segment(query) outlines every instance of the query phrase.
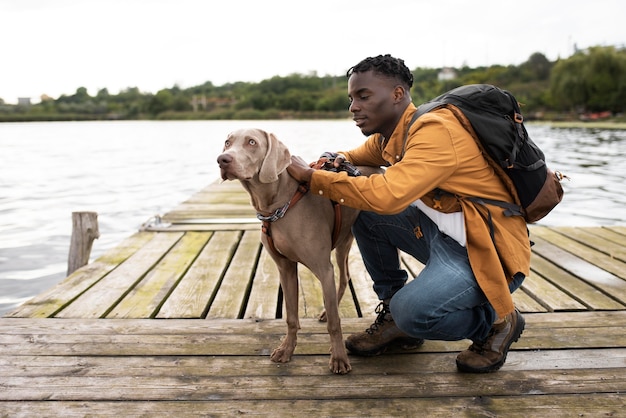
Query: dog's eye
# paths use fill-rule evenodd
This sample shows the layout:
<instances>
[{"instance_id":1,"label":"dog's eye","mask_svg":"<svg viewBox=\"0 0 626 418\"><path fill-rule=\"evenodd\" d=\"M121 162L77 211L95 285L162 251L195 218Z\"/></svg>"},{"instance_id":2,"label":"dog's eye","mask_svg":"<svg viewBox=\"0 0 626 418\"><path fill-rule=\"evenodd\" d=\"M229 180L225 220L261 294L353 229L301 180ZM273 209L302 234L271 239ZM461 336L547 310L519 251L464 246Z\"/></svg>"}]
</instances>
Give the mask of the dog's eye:
<instances>
[{"instance_id":1,"label":"dog's eye","mask_svg":"<svg viewBox=\"0 0 626 418\"><path fill-rule=\"evenodd\" d=\"M250 140L249 138L248 144L254 146L252 145L256 145L256 140L251 138Z\"/></svg>"},{"instance_id":2,"label":"dog's eye","mask_svg":"<svg viewBox=\"0 0 626 418\"><path fill-rule=\"evenodd\" d=\"M229 140L226 140L224 146L226 148L230 147L231 144Z\"/></svg>"}]
</instances>

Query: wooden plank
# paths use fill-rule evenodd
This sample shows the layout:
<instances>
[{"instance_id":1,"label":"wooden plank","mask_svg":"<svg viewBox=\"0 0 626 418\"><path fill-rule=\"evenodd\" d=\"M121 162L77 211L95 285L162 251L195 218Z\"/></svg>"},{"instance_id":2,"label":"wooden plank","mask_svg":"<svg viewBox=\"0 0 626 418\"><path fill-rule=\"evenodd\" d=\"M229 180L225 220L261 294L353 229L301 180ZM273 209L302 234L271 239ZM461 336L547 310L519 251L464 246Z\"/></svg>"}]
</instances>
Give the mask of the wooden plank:
<instances>
[{"instance_id":1,"label":"wooden plank","mask_svg":"<svg viewBox=\"0 0 626 418\"><path fill-rule=\"evenodd\" d=\"M163 335L204 334L213 334L217 335L236 334L283 333L285 322L279 319L269 320L244 320L226 319L202 320L172 319L165 321L157 321L150 319L137 319L111 320L80 318L69 318L61 321L54 318L0 318L0 335L56 335L73 334L88 335L97 334L108 335L125 334L148 335L156 334ZM560 329L599 328L603 329L609 327L626 328L626 311L600 311L533 313L524 314L528 329L545 329L556 330ZM370 318L346 318L343 322L343 328L348 332L360 331L371 322ZM302 319L313 332L326 333L326 326L313 319Z\"/></svg>"},{"instance_id":2,"label":"wooden plank","mask_svg":"<svg viewBox=\"0 0 626 418\"><path fill-rule=\"evenodd\" d=\"M626 264L622 261L611 257L604 253L586 245L560 234L555 230L547 228L537 228L532 230L534 234L570 253L575 254L580 258L622 279L626 279ZM622 282L626 284L626 280Z\"/></svg>"},{"instance_id":3,"label":"wooden plank","mask_svg":"<svg viewBox=\"0 0 626 418\"><path fill-rule=\"evenodd\" d=\"M380 302L373 289L373 282L366 269L363 262L356 242L354 242L349 255L348 263L351 280L351 287L354 299L357 301L358 305L357 311L359 315L368 318L371 322L375 316L375 309Z\"/></svg>"},{"instance_id":4,"label":"wooden plank","mask_svg":"<svg viewBox=\"0 0 626 418\"><path fill-rule=\"evenodd\" d=\"M621 235L626 237L626 226L614 225L610 225L612 226L606 226L604 227Z\"/></svg>"},{"instance_id":5,"label":"wooden plank","mask_svg":"<svg viewBox=\"0 0 626 418\"><path fill-rule=\"evenodd\" d=\"M512 296L515 306L522 312L531 312L535 313L540 312L548 312L547 308L536 300L532 296L525 292L523 287L513 293Z\"/></svg>"},{"instance_id":6,"label":"wooden plank","mask_svg":"<svg viewBox=\"0 0 626 418\"><path fill-rule=\"evenodd\" d=\"M282 320L262 321L232 320L228 321L182 320L157 321L153 320L139 320L63 321L59 324L53 322L12 322L20 319L5 319L0 322L2 329L0 336L0 355L88 355L113 356L228 355L268 355L284 333L284 324ZM618 311L619 315L605 315L579 316L572 313L560 317L555 314L525 314L527 324L523 336L514 346L514 350L581 349L602 349L626 347L626 326L624 322L626 311ZM314 319L305 319L300 322L306 332L298 340L297 355L328 355L328 340L326 325ZM458 352L468 347L468 341L426 341L423 347L415 352L422 353ZM342 319L342 327L346 335L367 328L368 319ZM553 315L561 321L545 318Z\"/></svg>"},{"instance_id":7,"label":"wooden plank","mask_svg":"<svg viewBox=\"0 0 626 418\"><path fill-rule=\"evenodd\" d=\"M169 318L203 318L219 287L220 281L238 244L241 234L238 230L225 232L221 231L214 233L209 241L172 293L167 299L155 317L161 319Z\"/></svg>"},{"instance_id":8,"label":"wooden plank","mask_svg":"<svg viewBox=\"0 0 626 418\"><path fill-rule=\"evenodd\" d=\"M275 263L271 258L267 251L263 250L260 257L257 267L244 317L248 319L258 319L277 318L279 299L278 301L280 283L278 270Z\"/></svg>"},{"instance_id":9,"label":"wooden plank","mask_svg":"<svg viewBox=\"0 0 626 418\"><path fill-rule=\"evenodd\" d=\"M172 291L183 275L194 261L210 237L211 233L187 232L162 259L120 302L106 317L111 318L150 318L154 316L167 297Z\"/></svg>"},{"instance_id":10,"label":"wooden plank","mask_svg":"<svg viewBox=\"0 0 626 418\"><path fill-rule=\"evenodd\" d=\"M447 418L451 416L506 416L529 417L581 417L586 416L619 417L626 404L625 398L622 394L606 393L595 394L529 395L525 397L515 396L480 397L398 398L385 397L365 399L311 400L251 400L243 399L236 402L222 401L216 399L187 401L176 400L155 402L149 401L119 401L97 402L71 401L37 402L0 402L0 409L13 417L50 416L78 417L91 416L173 416L180 417L257 415L266 416L270 410L276 414L290 415L295 411L302 416L414 416L417 411L428 411L428 416L435 418Z\"/></svg>"},{"instance_id":11,"label":"wooden plank","mask_svg":"<svg viewBox=\"0 0 626 418\"><path fill-rule=\"evenodd\" d=\"M557 266L571 274L583 280L617 301L622 304L626 304L626 288L624 280L573 254L541 238L534 237L535 244L533 251L545 258L550 260Z\"/></svg>"},{"instance_id":12,"label":"wooden plank","mask_svg":"<svg viewBox=\"0 0 626 418\"><path fill-rule=\"evenodd\" d=\"M285 331L285 326L283 320L278 320L282 326L274 333L260 333L256 335L248 333L218 335L209 333L160 335L152 334L113 334L107 335L89 334L89 341L82 335L71 335L65 334L58 336L48 334L32 335L1 335L0 355L7 355L19 352L23 355L40 355L61 356L70 353L88 356L171 356L184 355L207 356L268 356L281 339ZM522 337L514 346L513 350L588 349L601 350L626 346L625 329L612 327L599 328L593 327L546 329L536 329L528 326ZM295 354L301 356L328 354L328 337L325 324L322 333L317 327L316 320L301 321L302 329ZM458 352L468 348L470 341L427 341L415 353L425 353ZM349 330L343 326L344 335L350 335ZM342 319L343 324L349 319Z\"/></svg>"},{"instance_id":13,"label":"wooden plank","mask_svg":"<svg viewBox=\"0 0 626 418\"><path fill-rule=\"evenodd\" d=\"M598 310L624 309L626 306L620 303L595 287L564 270L560 268L552 262L544 258L533 252L531 256L531 267L534 275L542 277L549 281L572 297L578 300L589 309Z\"/></svg>"},{"instance_id":14,"label":"wooden plank","mask_svg":"<svg viewBox=\"0 0 626 418\"><path fill-rule=\"evenodd\" d=\"M323 291L320 283L317 277L305 266L299 264L298 268L300 284L299 287L299 312L300 318L318 318L324 309ZM339 313L341 318L352 317L358 317L353 298L351 296L349 287L339 305ZM332 254L335 277L335 289L338 284L338 268L334 260L334 254ZM282 316L285 317L285 311Z\"/></svg>"},{"instance_id":15,"label":"wooden plank","mask_svg":"<svg viewBox=\"0 0 626 418\"><path fill-rule=\"evenodd\" d=\"M208 311L207 318L241 318L245 311L245 303L251 287L251 283L261 248L261 244L259 240L258 232L245 231L242 237L234 255L223 277L216 295Z\"/></svg>"},{"instance_id":16,"label":"wooden plank","mask_svg":"<svg viewBox=\"0 0 626 418\"><path fill-rule=\"evenodd\" d=\"M0 356L0 371L4 378L17 377L61 376L75 374L79 368L83 377L102 376L111 377L125 375L152 377L167 375L192 377L205 375L209 372L214 375L242 376L246 377L279 375L287 373L293 375L329 375L325 368L328 360L327 353L298 357L288 364L277 364L272 362L265 356L216 356L212 357L184 355L172 356L87 356L70 354L61 356L25 355ZM623 367L626 361L626 348L610 348L606 349L571 349L535 351L531 350L512 350L507 360L506 371L542 370L563 371L573 369L599 369ZM384 372L391 375L454 372L456 352L421 352L388 354L375 359L352 356L353 372L358 375L370 375Z\"/></svg>"},{"instance_id":17,"label":"wooden plank","mask_svg":"<svg viewBox=\"0 0 626 418\"><path fill-rule=\"evenodd\" d=\"M140 232L134 234L115 247L104 254L91 263L78 270L50 289L33 298L5 316L10 317L49 317L65 307L72 301L116 268L123 262L139 250L154 237L154 233L146 232Z\"/></svg>"},{"instance_id":18,"label":"wooden plank","mask_svg":"<svg viewBox=\"0 0 626 418\"><path fill-rule=\"evenodd\" d=\"M584 230L602 237L604 239L621 247L626 247L626 235L622 233L615 227L605 226L600 227L585 227Z\"/></svg>"},{"instance_id":19,"label":"wooden plank","mask_svg":"<svg viewBox=\"0 0 626 418\"><path fill-rule=\"evenodd\" d=\"M522 286L525 292L532 296L535 300L540 300L542 305L548 307L550 311L567 310L565 311L580 310L586 310L585 306L575 299L555 286L541 276L532 274L525 279Z\"/></svg>"},{"instance_id":20,"label":"wooden plank","mask_svg":"<svg viewBox=\"0 0 626 418\"><path fill-rule=\"evenodd\" d=\"M583 245L588 246L611 257L626 263L626 237L616 234L609 235L610 231L603 228L590 228L568 227L559 227L554 230ZM610 239L616 237L619 242L616 242Z\"/></svg>"},{"instance_id":21,"label":"wooden plank","mask_svg":"<svg viewBox=\"0 0 626 418\"><path fill-rule=\"evenodd\" d=\"M134 286L167 252L182 236L182 233L162 233L155 235L153 239L127 259L114 270L95 284L64 309L54 316L61 318L69 318L73 317L88 318L97 318L105 316Z\"/></svg>"},{"instance_id":22,"label":"wooden plank","mask_svg":"<svg viewBox=\"0 0 626 418\"><path fill-rule=\"evenodd\" d=\"M28 377L15 376L3 384L0 400L7 401L27 400L78 401L129 401L198 400L216 399L237 402L241 400L292 400L296 399L315 400L370 399L393 395L394 398L428 398L453 396L468 397L472 396L489 397L549 394L556 395L572 394L573 388L577 394L618 393L626 391L626 376L621 368L589 369L569 369L563 373L556 373L552 370L539 370L519 371L499 370L497 384L483 375L463 374L455 371L417 374L386 374L360 375L355 373L329 378L329 374L258 376L252 377L242 376L214 375L209 368L204 374L190 377L177 375L145 376L96 376L84 377L79 375Z\"/></svg>"}]
</instances>

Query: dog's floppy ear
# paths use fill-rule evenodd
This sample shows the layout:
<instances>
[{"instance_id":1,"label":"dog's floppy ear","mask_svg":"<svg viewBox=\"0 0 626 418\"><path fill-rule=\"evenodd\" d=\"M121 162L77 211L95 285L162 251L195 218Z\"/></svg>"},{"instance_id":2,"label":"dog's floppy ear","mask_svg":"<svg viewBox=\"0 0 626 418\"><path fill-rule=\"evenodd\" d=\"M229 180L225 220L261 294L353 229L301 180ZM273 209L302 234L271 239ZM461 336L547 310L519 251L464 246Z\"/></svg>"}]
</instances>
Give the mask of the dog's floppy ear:
<instances>
[{"instance_id":1,"label":"dog's floppy ear","mask_svg":"<svg viewBox=\"0 0 626 418\"><path fill-rule=\"evenodd\" d=\"M278 175L284 171L289 165L291 161L291 157L288 148L271 133L266 133L268 146L267 151L259 172L259 180L263 183L270 183L274 182L278 179Z\"/></svg>"}]
</instances>

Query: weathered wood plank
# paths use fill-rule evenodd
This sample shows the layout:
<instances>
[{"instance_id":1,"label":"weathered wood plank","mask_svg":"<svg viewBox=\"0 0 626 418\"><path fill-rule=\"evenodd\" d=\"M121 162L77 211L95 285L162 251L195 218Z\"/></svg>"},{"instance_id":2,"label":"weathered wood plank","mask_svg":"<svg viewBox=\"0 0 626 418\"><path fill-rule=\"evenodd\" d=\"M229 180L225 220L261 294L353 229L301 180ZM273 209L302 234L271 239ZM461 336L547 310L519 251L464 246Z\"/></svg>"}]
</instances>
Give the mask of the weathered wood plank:
<instances>
[{"instance_id":1,"label":"weathered wood plank","mask_svg":"<svg viewBox=\"0 0 626 418\"><path fill-rule=\"evenodd\" d=\"M318 318L324 309L323 293L321 285L318 279L309 269L302 265L298 265L299 285L299 314L301 318ZM351 296L349 287L339 305L339 309L340 317L357 317L357 313L353 298ZM335 262L333 262L335 273L335 288L338 284L338 269ZM283 303L283 318L286 315Z\"/></svg>"},{"instance_id":2,"label":"weathered wood plank","mask_svg":"<svg viewBox=\"0 0 626 418\"><path fill-rule=\"evenodd\" d=\"M101 324L97 321L90 323L91 327L84 331L85 323L75 322L74 329L58 328L60 331L42 329L41 322L32 324L21 332L6 319L0 337L0 356L15 353L22 355L63 355L67 353L89 355L226 355L268 355L284 333L285 326L282 320L276 320L260 322L241 320L235 322L186 320L196 324L174 320L165 321L143 320L123 320L121 324ZM582 317L578 318L570 313L565 324L556 322L536 323L538 315L549 316L554 314L527 314L527 326L522 338L514 346L515 350L559 349L576 348L618 348L626 346L626 326L620 323L626 315ZM302 329L296 354L328 354L328 338L325 325L313 319L301 321ZM428 341L417 352L435 352L458 351L465 349L469 342ZM364 318L356 320L344 319L342 323L345 334L364 329L368 321ZM611 318L616 320L592 323L589 318ZM169 324L159 324L172 321L178 323L178 329L171 329ZM197 323L206 324L206 328L199 328ZM194 333L185 328L192 326ZM110 319L101 322L118 322ZM623 315L626 311L618 311Z\"/></svg>"},{"instance_id":3,"label":"weathered wood plank","mask_svg":"<svg viewBox=\"0 0 626 418\"><path fill-rule=\"evenodd\" d=\"M70 352L87 356L168 356L185 355L208 356L268 356L279 343L286 330L284 323L281 333L239 334L216 335L212 334L158 335L103 335L91 334L86 342L84 336L65 335L61 337L48 335L36 335L0 336L0 355L8 355L19 351L24 355L52 355L59 356ZM604 329L582 327L578 329L565 328L556 330L539 330L528 328L521 339L515 344L513 350L527 350L574 349L594 348L599 350L626 346L626 337L623 329L608 327ZM328 337L327 333L309 332L316 329L309 321L302 325L295 356L328 355ZM469 341L426 341L417 352L460 352L469 346ZM349 334L344 327L344 334Z\"/></svg>"},{"instance_id":4,"label":"weathered wood plank","mask_svg":"<svg viewBox=\"0 0 626 418\"><path fill-rule=\"evenodd\" d=\"M626 263L620 260L611 257L605 253L597 250L585 244L583 244L557 232L558 231L547 228L537 228L533 230L533 234L540 237L549 242L556 245L564 250L576 255L581 259L618 277L626 279ZM622 280L624 285L626 280Z\"/></svg>"},{"instance_id":5,"label":"weathered wood plank","mask_svg":"<svg viewBox=\"0 0 626 418\"><path fill-rule=\"evenodd\" d=\"M548 280L556 286L566 292L572 297L578 300L590 309L599 310L624 309L625 305L620 303L595 287L559 267L551 261L533 253L531 257L531 267L534 275L538 275Z\"/></svg>"},{"instance_id":6,"label":"weathered wood plank","mask_svg":"<svg viewBox=\"0 0 626 418\"><path fill-rule=\"evenodd\" d=\"M122 298L134 287L135 283L143 277L167 252L182 236L182 233L162 233L155 235L153 239L118 266L117 268L101 279L55 316L61 318L79 317L84 318L97 318L105 316L116 303Z\"/></svg>"},{"instance_id":7,"label":"weathered wood plank","mask_svg":"<svg viewBox=\"0 0 626 418\"><path fill-rule=\"evenodd\" d=\"M545 306L541 304L525 291L523 287L520 288L512 294L512 295L515 306L522 312L548 312L548 310Z\"/></svg>"},{"instance_id":8,"label":"weathered wood plank","mask_svg":"<svg viewBox=\"0 0 626 418\"><path fill-rule=\"evenodd\" d=\"M124 402L120 401L100 402L66 401L44 402L0 402L0 408L12 417L53 416L75 417L94 416L173 416L180 417L258 415L263 416L292 415L311 416L415 416L417 411L427 411L428 417L439 418L448 418L452 416L499 416L522 417L579 417L586 416L619 417L626 404L625 396L619 394L596 393L583 395L573 394L558 395L477 397L404 398L400 399L388 397L364 399L318 400L239 400L235 402L214 400L196 401L134 401Z\"/></svg>"},{"instance_id":9,"label":"weathered wood plank","mask_svg":"<svg viewBox=\"0 0 626 418\"><path fill-rule=\"evenodd\" d=\"M252 356L192 356L188 355L166 356L86 356L69 354L62 356L28 355L0 356L0 373L5 378L75 375L80 369L80 376L88 377L97 376L116 376L125 375L151 377L162 376L186 376L190 378L207 374L235 376L273 376L285 374L296 375L329 375L326 369L328 358L327 353L295 357L290 363L282 364L273 363L268 357ZM576 369L599 369L623 367L626 361L626 348L616 348L595 349L530 350L511 350L505 369L510 372L528 370L549 370L561 372ZM434 352L416 351L408 353L387 354L381 357L371 358L352 356L353 373L357 375L375 375L383 372L391 375L454 372L456 352Z\"/></svg>"},{"instance_id":10,"label":"weathered wood plank","mask_svg":"<svg viewBox=\"0 0 626 418\"><path fill-rule=\"evenodd\" d=\"M261 248L258 233L251 231L245 231L241 239L234 255L222 279L215 298L208 311L207 318L241 318L245 310L245 303L251 287L251 283Z\"/></svg>"},{"instance_id":11,"label":"weathered wood plank","mask_svg":"<svg viewBox=\"0 0 626 418\"><path fill-rule=\"evenodd\" d=\"M538 275L531 275L524 280L523 285L524 291L531 295L534 299L542 301L542 305L548 307L550 311L567 310L567 311L584 310L587 308L578 301L549 282Z\"/></svg>"},{"instance_id":12,"label":"weathered wood plank","mask_svg":"<svg viewBox=\"0 0 626 418\"><path fill-rule=\"evenodd\" d=\"M376 307L380 302L373 289L373 282L366 270L363 262L356 242L354 242L349 255L348 262L352 293L358 304L358 311L362 317L368 318L370 321L374 318Z\"/></svg>"},{"instance_id":13,"label":"weathered wood plank","mask_svg":"<svg viewBox=\"0 0 626 418\"><path fill-rule=\"evenodd\" d=\"M154 233L148 232L140 232L134 234L93 262L79 269L55 286L30 300L5 316L10 317L29 317L36 318L53 316L56 312L65 307L72 301L138 251L148 242L154 238Z\"/></svg>"},{"instance_id":14,"label":"weathered wood plank","mask_svg":"<svg viewBox=\"0 0 626 418\"><path fill-rule=\"evenodd\" d=\"M626 262L626 237L615 233L605 228L597 227L587 227L583 228L577 227L559 227L554 230L586 246L588 246L622 262Z\"/></svg>"},{"instance_id":15,"label":"weathered wood plank","mask_svg":"<svg viewBox=\"0 0 626 418\"><path fill-rule=\"evenodd\" d=\"M626 290L625 281L611 273L606 271L559 247L554 244L534 236L535 245L532 250L545 258L550 260L560 268L578 277L616 300L622 304L626 304Z\"/></svg>"},{"instance_id":16,"label":"weathered wood plank","mask_svg":"<svg viewBox=\"0 0 626 418\"><path fill-rule=\"evenodd\" d=\"M88 335L97 334L108 335L125 334L148 335L214 334L218 335L250 333L250 334L267 333L283 334L285 322L279 319L265 320L252 319L248 320L225 319L203 320L173 319L165 321L156 321L149 319L108 320L81 318L68 318L61 321L49 318L0 318L0 335L44 335L49 334L56 335L73 334ZM562 329L598 328L602 330L607 327L626 328L626 311L596 311L540 313L524 313L527 326L526 336L529 329L546 329L553 330ZM347 318L342 321L345 332L356 332L369 325L372 318ZM311 333L317 332L323 334L327 332L324 324L312 319L302 319Z\"/></svg>"},{"instance_id":17,"label":"weathered wood plank","mask_svg":"<svg viewBox=\"0 0 626 418\"><path fill-rule=\"evenodd\" d=\"M212 234L209 241L158 312L156 318L162 319L169 318L203 318L218 289L220 281L238 244L241 233L237 231L220 231Z\"/></svg>"},{"instance_id":18,"label":"weathered wood plank","mask_svg":"<svg viewBox=\"0 0 626 418\"><path fill-rule=\"evenodd\" d=\"M278 300L280 283L278 270L275 263L271 258L267 251L263 250L260 256L247 305L244 318L261 319L276 318L278 310Z\"/></svg>"},{"instance_id":19,"label":"weathered wood plank","mask_svg":"<svg viewBox=\"0 0 626 418\"><path fill-rule=\"evenodd\" d=\"M73 401L77 400L100 401L134 401L193 400L204 401L208 399L231 400L287 400L304 399L313 400L368 399L379 397L384 393L395 398L422 398L445 397L452 395L463 397L476 396L487 397L549 394L572 395L574 388L576 394L618 393L626 391L626 376L621 368L599 369L569 369L562 373L556 373L552 370L509 371L503 369L498 372L498 385L481 375L446 372L395 375L385 374L368 375L348 374L343 376L313 375L242 376L214 375L208 369L205 375L188 376L96 376L84 377L79 375L28 377L13 377L3 384L0 400L7 401Z\"/></svg>"},{"instance_id":20,"label":"weathered wood plank","mask_svg":"<svg viewBox=\"0 0 626 418\"><path fill-rule=\"evenodd\" d=\"M111 318L151 318L162 304L183 275L194 261L208 240L211 234L194 232L187 232L162 259L119 303L106 317Z\"/></svg>"}]
</instances>

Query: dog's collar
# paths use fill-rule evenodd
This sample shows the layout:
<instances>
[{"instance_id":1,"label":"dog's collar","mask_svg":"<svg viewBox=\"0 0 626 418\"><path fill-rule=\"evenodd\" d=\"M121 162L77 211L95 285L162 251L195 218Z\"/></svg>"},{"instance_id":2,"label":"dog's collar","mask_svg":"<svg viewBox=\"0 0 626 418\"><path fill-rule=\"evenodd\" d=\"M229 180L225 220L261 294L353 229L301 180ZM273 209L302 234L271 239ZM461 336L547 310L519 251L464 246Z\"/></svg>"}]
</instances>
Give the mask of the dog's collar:
<instances>
[{"instance_id":1,"label":"dog's collar","mask_svg":"<svg viewBox=\"0 0 626 418\"><path fill-rule=\"evenodd\" d=\"M267 216L257 212L257 218L263 222L274 222L284 217L289 208L297 203L309 190L309 185L306 183L300 183L295 193L290 200L282 207L277 209L272 213Z\"/></svg>"}]
</instances>

